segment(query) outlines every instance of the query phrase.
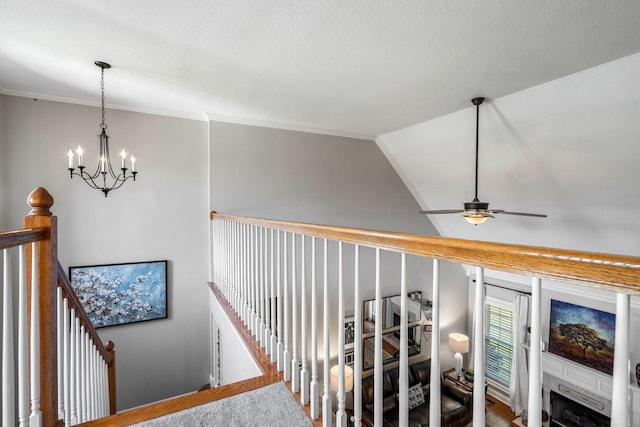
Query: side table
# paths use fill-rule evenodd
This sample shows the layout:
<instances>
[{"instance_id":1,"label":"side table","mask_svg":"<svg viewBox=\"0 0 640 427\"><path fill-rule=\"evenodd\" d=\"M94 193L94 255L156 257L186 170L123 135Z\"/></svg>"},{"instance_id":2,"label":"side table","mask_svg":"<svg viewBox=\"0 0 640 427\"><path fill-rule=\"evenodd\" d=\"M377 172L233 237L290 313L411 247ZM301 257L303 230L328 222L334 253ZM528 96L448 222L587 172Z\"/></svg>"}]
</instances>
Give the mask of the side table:
<instances>
[{"instance_id":1,"label":"side table","mask_svg":"<svg viewBox=\"0 0 640 427\"><path fill-rule=\"evenodd\" d=\"M452 368L442 372L442 378L447 381L449 381L453 383L460 388L473 394L474 388L474 382L468 382L462 374L459 378L455 373L455 370ZM485 380L485 393L486 395L488 383Z\"/></svg>"}]
</instances>

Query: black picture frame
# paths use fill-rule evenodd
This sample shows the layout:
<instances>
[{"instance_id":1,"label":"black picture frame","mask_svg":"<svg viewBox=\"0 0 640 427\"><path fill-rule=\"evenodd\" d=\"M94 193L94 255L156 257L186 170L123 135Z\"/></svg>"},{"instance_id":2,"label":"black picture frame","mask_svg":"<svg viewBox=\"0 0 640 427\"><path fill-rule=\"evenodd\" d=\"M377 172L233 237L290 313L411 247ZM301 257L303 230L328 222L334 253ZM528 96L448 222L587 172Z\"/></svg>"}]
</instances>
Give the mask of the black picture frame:
<instances>
[{"instance_id":1,"label":"black picture frame","mask_svg":"<svg viewBox=\"0 0 640 427\"><path fill-rule=\"evenodd\" d=\"M149 261L69 267L69 280L94 327L99 328L168 318L167 299L167 274L168 260L159 261Z\"/></svg>"}]
</instances>

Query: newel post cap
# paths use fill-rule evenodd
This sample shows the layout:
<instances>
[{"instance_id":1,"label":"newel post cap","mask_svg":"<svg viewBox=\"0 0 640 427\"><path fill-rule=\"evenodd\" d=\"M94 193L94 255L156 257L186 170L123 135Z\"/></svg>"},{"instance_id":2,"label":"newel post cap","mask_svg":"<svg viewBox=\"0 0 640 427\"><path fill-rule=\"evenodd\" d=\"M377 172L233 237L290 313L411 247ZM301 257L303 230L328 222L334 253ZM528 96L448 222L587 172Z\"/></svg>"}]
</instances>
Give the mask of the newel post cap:
<instances>
[{"instance_id":1,"label":"newel post cap","mask_svg":"<svg viewBox=\"0 0 640 427\"><path fill-rule=\"evenodd\" d=\"M45 189L40 186L31 192L27 200L28 205L32 208L28 215L29 216L52 216L52 212L50 210L54 203L54 199L52 195Z\"/></svg>"}]
</instances>

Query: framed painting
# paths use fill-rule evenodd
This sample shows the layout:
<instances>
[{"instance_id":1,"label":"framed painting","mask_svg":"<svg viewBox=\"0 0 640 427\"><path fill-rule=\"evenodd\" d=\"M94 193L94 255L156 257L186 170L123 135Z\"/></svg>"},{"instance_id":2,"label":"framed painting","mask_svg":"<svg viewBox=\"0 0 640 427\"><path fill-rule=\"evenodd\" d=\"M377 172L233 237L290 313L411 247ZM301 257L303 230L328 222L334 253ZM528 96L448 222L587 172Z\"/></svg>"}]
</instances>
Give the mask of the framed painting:
<instances>
[{"instance_id":1,"label":"framed painting","mask_svg":"<svg viewBox=\"0 0 640 427\"><path fill-rule=\"evenodd\" d=\"M158 319L167 318L167 260L86 266L69 267L69 274L70 282L94 327L99 328Z\"/></svg>"},{"instance_id":2,"label":"framed painting","mask_svg":"<svg viewBox=\"0 0 640 427\"><path fill-rule=\"evenodd\" d=\"M609 375L613 375L613 365L615 341L615 328L616 314L552 299L550 303L549 352L597 370Z\"/></svg>"}]
</instances>

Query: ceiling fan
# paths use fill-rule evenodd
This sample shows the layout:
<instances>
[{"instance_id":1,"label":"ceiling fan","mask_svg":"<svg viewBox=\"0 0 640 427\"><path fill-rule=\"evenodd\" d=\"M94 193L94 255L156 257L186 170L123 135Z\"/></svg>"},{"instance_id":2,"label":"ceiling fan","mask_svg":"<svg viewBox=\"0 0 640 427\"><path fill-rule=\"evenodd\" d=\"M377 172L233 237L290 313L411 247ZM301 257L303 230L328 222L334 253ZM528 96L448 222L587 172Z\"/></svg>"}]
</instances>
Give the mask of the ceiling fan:
<instances>
[{"instance_id":1,"label":"ceiling fan","mask_svg":"<svg viewBox=\"0 0 640 427\"><path fill-rule=\"evenodd\" d=\"M493 214L504 214L535 217L547 217L547 215L542 214L515 212L507 211L503 210L489 209L489 203L485 202L481 202L478 198L478 154L479 140L478 136L479 130L479 107L484 101L485 97L476 97L471 100L472 104L476 106L476 143L475 166L475 198L470 202L464 203L464 209L435 210L419 211L422 214L442 214L463 213L464 218L470 223L477 225L483 223L489 218L495 218Z\"/></svg>"}]
</instances>

